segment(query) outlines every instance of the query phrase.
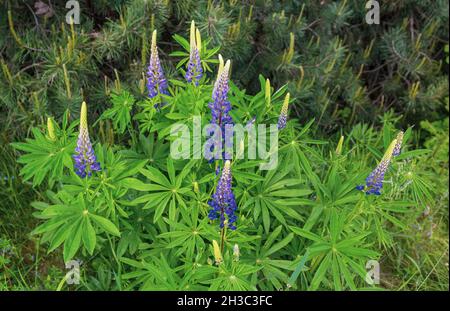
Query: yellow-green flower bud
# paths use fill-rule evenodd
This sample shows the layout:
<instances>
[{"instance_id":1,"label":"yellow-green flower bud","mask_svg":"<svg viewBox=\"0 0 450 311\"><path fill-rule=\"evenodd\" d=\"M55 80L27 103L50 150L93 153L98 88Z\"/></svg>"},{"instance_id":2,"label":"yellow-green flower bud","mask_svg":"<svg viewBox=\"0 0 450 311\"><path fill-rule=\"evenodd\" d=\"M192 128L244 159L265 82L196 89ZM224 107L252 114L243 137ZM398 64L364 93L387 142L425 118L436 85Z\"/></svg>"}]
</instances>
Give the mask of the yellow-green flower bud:
<instances>
[{"instance_id":1,"label":"yellow-green flower bud","mask_svg":"<svg viewBox=\"0 0 450 311\"><path fill-rule=\"evenodd\" d=\"M343 146L344 138L344 136L341 136L335 151L337 155L341 155Z\"/></svg>"},{"instance_id":2,"label":"yellow-green flower bud","mask_svg":"<svg viewBox=\"0 0 450 311\"><path fill-rule=\"evenodd\" d=\"M199 186L197 181L194 181L193 184L193 188L195 193L199 193L200 192L199 190Z\"/></svg>"},{"instance_id":3,"label":"yellow-green flower bud","mask_svg":"<svg viewBox=\"0 0 450 311\"><path fill-rule=\"evenodd\" d=\"M223 260L220 248L216 240L213 240L213 247L215 263L218 265L222 263L223 261Z\"/></svg>"},{"instance_id":4,"label":"yellow-green flower bud","mask_svg":"<svg viewBox=\"0 0 450 311\"><path fill-rule=\"evenodd\" d=\"M271 104L271 89L270 80L268 79L266 79L265 88L265 96L266 106L269 108Z\"/></svg>"},{"instance_id":5,"label":"yellow-green flower bud","mask_svg":"<svg viewBox=\"0 0 450 311\"><path fill-rule=\"evenodd\" d=\"M47 120L47 126L48 138L52 141L56 141L56 137L54 125L52 119L49 117Z\"/></svg>"}]
</instances>

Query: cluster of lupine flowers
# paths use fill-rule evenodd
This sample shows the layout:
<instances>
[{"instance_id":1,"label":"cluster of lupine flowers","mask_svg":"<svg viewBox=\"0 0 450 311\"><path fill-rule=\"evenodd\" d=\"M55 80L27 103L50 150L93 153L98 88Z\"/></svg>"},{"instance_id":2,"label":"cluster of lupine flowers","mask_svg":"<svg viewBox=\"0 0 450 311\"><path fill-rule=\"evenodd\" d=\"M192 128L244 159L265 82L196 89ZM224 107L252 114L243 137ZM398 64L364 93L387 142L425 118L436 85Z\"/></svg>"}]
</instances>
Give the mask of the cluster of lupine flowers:
<instances>
[{"instance_id":1,"label":"cluster of lupine flowers","mask_svg":"<svg viewBox=\"0 0 450 311\"><path fill-rule=\"evenodd\" d=\"M168 84L159 58L157 44L156 45L157 33L155 29L152 35L150 60L147 72L147 81L148 97L153 98L160 94L168 95ZM190 31L190 54L185 77L188 82L193 82L197 86L203 74L203 70L200 57L201 49L201 37L199 29L195 27L195 22L192 20Z\"/></svg>"},{"instance_id":2,"label":"cluster of lupine flowers","mask_svg":"<svg viewBox=\"0 0 450 311\"><path fill-rule=\"evenodd\" d=\"M227 227L232 230L236 229L235 223L237 218L235 214L237 207L232 189L232 177L230 161L226 160L215 192L208 203L212 208L208 215L211 220L220 219L220 228ZM219 126L222 131L221 143L219 146L226 144L225 139L225 125L234 123L229 113L231 109L231 103L228 101L230 61L224 62L223 58L219 55L219 68L212 95L212 101L208 105L211 111L211 123ZM80 130L77 146L73 157L75 161L75 172L81 177L91 176L93 171L100 171L100 165L97 161L89 137L87 122L87 108L84 102L81 109ZM153 98L161 94L168 95L168 85L160 61L156 41L157 33L155 29L152 35L150 60L147 72L147 86L149 98ZM185 77L188 82L192 82L197 86L203 74L202 66L200 57L201 47L201 38L199 30L195 26L194 20L192 21L190 31L190 54ZM278 121L278 128L283 129L286 125L288 111L289 97L289 92L284 101ZM254 118L248 122L251 124L256 120ZM217 166L217 175L220 171L220 166ZM270 84L266 91L270 93ZM225 154L227 160L230 157Z\"/></svg>"},{"instance_id":3,"label":"cluster of lupine flowers","mask_svg":"<svg viewBox=\"0 0 450 311\"><path fill-rule=\"evenodd\" d=\"M232 230L236 229L237 218L236 214L237 206L234 194L232 190L232 180L231 163L229 157L225 156L226 161L223 168L216 188L212 198L208 203L211 209L208 215L210 220L219 219L221 229L226 227ZM212 94L212 102L208 103L211 113L211 123L219 126L224 135L226 124L234 124L229 113L231 109L231 104L228 98L230 61L225 62L219 54L219 68ZM78 141L73 157L75 173L82 178L92 176L93 172L101 170L100 164L97 160L89 136L87 120L87 106L84 101L81 106L81 110ZM377 167L369 174L364 185L357 186L357 189L369 194L380 195L385 174L393 157L400 154L404 134L401 131L389 146ZM168 85L159 59L156 41L156 29L152 35L150 62L147 73L147 85L149 98L153 98L161 94L168 94ZM192 82L197 86L203 74L200 56L201 46L200 33L192 20L190 32L190 55L185 77L188 82ZM290 94L287 93L280 112L277 127L280 131L286 127ZM56 139L53 121L48 119L48 138L54 142ZM265 94L266 105L270 105L270 81L267 79ZM216 261L221 261L220 250L216 242L214 246ZM336 153L340 154L342 149L343 137L341 137ZM256 121L256 116L248 121L248 126ZM220 166L216 164L216 175L220 173ZM222 136L220 146L224 146L224 136Z\"/></svg>"},{"instance_id":4,"label":"cluster of lupine flowers","mask_svg":"<svg viewBox=\"0 0 450 311\"><path fill-rule=\"evenodd\" d=\"M79 130L79 134L77 144L73 158L75 162L75 171L77 175L83 178L87 176L91 176L93 171L100 171L101 169L100 165L96 158L90 139L88 130L87 117L87 106L85 102L83 102L81 108L80 121Z\"/></svg>"},{"instance_id":5,"label":"cluster of lupine flowers","mask_svg":"<svg viewBox=\"0 0 450 311\"><path fill-rule=\"evenodd\" d=\"M390 144L383 157L377 166L369 175L366 179L365 185L360 185L356 187L359 190L363 191L368 195L372 194L376 195L380 195L383 184L385 174L388 169L390 164L393 157L400 154L403 137L403 132L401 131L397 136Z\"/></svg>"},{"instance_id":6,"label":"cluster of lupine flowers","mask_svg":"<svg viewBox=\"0 0 450 311\"><path fill-rule=\"evenodd\" d=\"M232 181L231 162L227 160L223 168L214 194L208 203L212 208L208 216L211 220L220 219L220 228L227 227L232 230L236 229L236 213L237 206L232 189ZM229 85L230 60L225 61L219 54L219 68L212 94L212 100L208 105L211 112L211 123L220 127L224 135L226 124L234 124L229 113L232 105L228 99ZM87 106L84 101L81 106L81 110L78 141L73 157L75 174L83 178L92 176L93 172L102 170L100 164L97 160L89 136L87 118ZM154 98L161 94L168 95L168 84L160 61L156 42L157 34L156 29L152 34L150 59L147 74L147 88L149 98ZM185 78L189 83L193 82L197 87L203 74L203 70L200 57L201 51L201 38L199 30L192 20L190 31L190 53ZM285 128L288 114L289 92L285 99L279 116L278 125L279 130ZM49 140L56 141L54 126L52 119L48 119ZM267 79L266 86L266 99L270 106L270 83ZM247 124L253 124L257 117L253 117ZM227 144L223 135L221 146ZM220 172L220 165L216 165L218 175ZM225 154L225 159L230 158Z\"/></svg>"},{"instance_id":7,"label":"cluster of lupine flowers","mask_svg":"<svg viewBox=\"0 0 450 311\"><path fill-rule=\"evenodd\" d=\"M208 215L209 219L213 220L220 219L220 229L227 227L232 230L236 230L236 214L237 206L232 188L232 176L230 160L226 160L214 194L208 203L211 209ZM212 101L208 105L211 111L211 123L219 126L224 134L226 125L234 123L229 113L232 105L228 99L230 62L228 59L225 64L222 58L219 54L219 68L212 94ZM82 178L92 176L92 172L101 170L100 164L97 160L89 136L87 118L87 104L83 102L81 108L79 134L76 148L73 156L75 173ZM393 157L400 155L404 132L400 132L389 146L380 162L367 178L365 184L356 187L368 194L380 195L385 174ZM156 42L156 29L152 36L150 61L147 74L147 85L149 98L153 98L160 94L168 94L168 87L158 54ZM201 46L200 33L192 20L190 32L190 55L185 77L187 81L198 85L203 73L200 56ZM280 131L286 127L290 94L287 93L280 112L277 127ZM49 140L56 140L52 119L48 119ZM270 83L267 79L265 94L266 104L270 105ZM336 152L340 154L342 147L343 136L341 139ZM220 173L220 166L216 165L216 175ZM253 124L255 117L250 120L248 124ZM216 252L219 245L214 245ZM221 136L222 142L221 147L225 137ZM221 256L217 252L216 259Z\"/></svg>"}]
</instances>

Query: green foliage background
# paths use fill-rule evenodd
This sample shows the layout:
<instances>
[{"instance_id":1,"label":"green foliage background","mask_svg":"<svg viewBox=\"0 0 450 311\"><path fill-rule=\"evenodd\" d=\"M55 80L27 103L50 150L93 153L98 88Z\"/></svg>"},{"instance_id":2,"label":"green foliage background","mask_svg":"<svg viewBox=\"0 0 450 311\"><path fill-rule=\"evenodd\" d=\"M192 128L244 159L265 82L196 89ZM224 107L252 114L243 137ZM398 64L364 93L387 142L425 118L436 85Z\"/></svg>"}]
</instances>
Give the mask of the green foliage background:
<instances>
[{"instance_id":1,"label":"green foliage background","mask_svg":"<svg viewBox=\"0 0 450 311\"><path fill-rule=\"evenodd\" d=\"M21 153L10 144L41 136L48 116L53 117L60 128L61 146L73 146L80 103L85 99L89 103L91 136L102 145L104 157L113 164L117 153L129 147L144 160L152 156L161 157L155 167L168 174L162 145L146 146L145 139L130 132L130 128L152 133L140 119L120 121L113 109L127 108L133 115L146 100L144 73L148 62L151 32L157 28L160 55L168 79L183 80L178 67L181 47L173 38L174 33L186 37L190 22L193 18L210 47L220 47L220 54L232 61L233 97L241 121L261 112L249 109L250 95L265 94L259 75L269 78L275 90L289 91L293 99L290 112L294 123L283 138L285 144L297 139L300 147L287 151L284 161L296 163L295 176L287 175L279 178L300 178L299 185L315 192L307 199L291 198L299 216L282 223L279 217L256 216L241 237L242 265L223 267L225 276L213 280L210 288L227 288L225 277L239 269L245 289L252 289L258 279L268 279L260 288L285 290L296 274L294 288L354 289L362 287L363 283L351 284L345 269L350 266L317 251L331 239L355 236L355 248L368 249L347 256L376 257L382 261L382 287L390 289L448 289L448 60L448 1L405 0L381 3L381 25L369 25L364 22L366 11L362 1L162 1L114 0L80 1L81 23L72 29L65 21L65 1L53 1L45 13L36 14L35 1L3 1L0 12L0 149L0 272L2 289L57 288L65 272L60 249L48 254L49 245L39 243L40 235L28 235L42 221L32 216L31 202L41 201L40 209L52 199L53 203L69 198L57 198L45 190L62 187L58 177L66 168L62 164L47 176L29 170L34 179L24 180L18 160ZM145 233L155 238L151 228L154 215L150 214L139 239L128 232L129 248L103 235L97 243L110 243L124 251L124 261L111 268L87 254L85 289L122 289L119 274L133 273L130 266L139 271L156 274L155 267L165 267L173 289L182 289L184 284L175 268L182 265L154 256L163 246L147 249ZM354 201L355 192L341 203L337 197L319 193L325 188L332 192L341 178L353 185L361 181L375 164L397 129L408 129L407 154L393 167L393 186L386 189L382 200L387 209L372 209L371 203ZM172 255L187 256L191 261L183 264L205 262L214 230L205 225L204 256L193 260L196 249L180 249L176 237L167 233L159 239L174 248ZM256 183L249 195L244 177L238 187L242 210L249 214L250 206L257 206L255 195L271 185ZM345 210L364 208L363 217L347 226L332 210L336 206ZM124 281L130 288L157 288L161 281L157 278L149 283ZM337 158L333 155L340 135L345 135L344 155ZM330 212L316 224L314 211L320 207ZM216 65L211 61L208 79L214 79ZM206 202L209 189L206 184L199 202ZM197 220L182 214L185 227ZM199 98L206 103L210 96L207 87ZM316 259L305 261L306 249L311 250ZM215 275L217 267L211 265L204 275ZM329 270L319 269L323 262L332 262ZM138 253L145 263L129 260ZM167 220L180 232L187 229ZM260 115L274 119L277 115ZM338 270L343 279L334 276ZM100 256L113 256L107 251Z\"/></svg>"}]
</instances>

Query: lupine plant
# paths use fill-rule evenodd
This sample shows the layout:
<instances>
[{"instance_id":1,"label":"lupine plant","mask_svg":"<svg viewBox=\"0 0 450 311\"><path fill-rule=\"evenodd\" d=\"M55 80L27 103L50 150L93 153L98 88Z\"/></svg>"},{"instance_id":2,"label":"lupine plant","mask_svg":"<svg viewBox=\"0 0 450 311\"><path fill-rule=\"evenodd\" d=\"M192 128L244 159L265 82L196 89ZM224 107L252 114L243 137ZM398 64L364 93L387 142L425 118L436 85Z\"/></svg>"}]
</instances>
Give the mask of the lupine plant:
<instances>
[{"instance_id":1,"label":"lupine plant","mask_svg":"<svg viewBox=\"0 0 450 311\"><path fill-rule=\"evenodd\" d=\"M96 120L91 116L89 99L79 102L80 118L66 112L60 123L49 117L47 125L33 128L34 138L12 144L21 154L23 180L32 180L34 186L48 189L41 200L33 203L39 223L33 232L49 252L57 251L66 263L75 258L83 261L80 289L196 290L256 290L357 289L382 286L366 281L366 263L370 260L380 261L382 253L393 247L396 236L409 229L397 217L423 209L434 191L425 185L425 177L414 174L415 162L429 150L408 150L412 129L396 129L387 121L381 134L360 124L349 132L327 142L316 137L316 120L288 119L290 103L296 102L296 107L302 107L302 102L289 94L287 85L275 90L269 80L259 76L260 91L251 96L233 83L233 59L224 61L209 39L202 41L199 30L192 21L189 41L178 35L173 36L183 49L165 57L178 57L178 79L166 79L164 73L165 58L159 56L156 30L151 37L151 54L148 62L146 98L137 98L130 89L118 88L111 94L108 109ZM171 151L175 139L171 132L172 125L184 125L193 137L195 116L204 124L212 124L222 128L228 124L275 124L278 130L278 163L273 170L261 170L260 165L265 159L252 158L246 153L252 142L248 134L240 141L219 139L226 145L235 144L237 151L229 154L217 149L212 160L190 156L174 158ZM189 150L196 148L189 138Z\"/></svg>"}]
</instances>

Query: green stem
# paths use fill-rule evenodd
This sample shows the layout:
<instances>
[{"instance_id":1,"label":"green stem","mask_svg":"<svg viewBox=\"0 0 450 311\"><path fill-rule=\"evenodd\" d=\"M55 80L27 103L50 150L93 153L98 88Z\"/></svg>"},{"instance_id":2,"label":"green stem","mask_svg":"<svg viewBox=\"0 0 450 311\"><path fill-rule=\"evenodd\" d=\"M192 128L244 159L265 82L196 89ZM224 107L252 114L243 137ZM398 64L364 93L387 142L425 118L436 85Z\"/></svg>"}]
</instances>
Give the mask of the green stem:
<instances>
[{"instance_id":1,"label":"green stem","mask_svg":"<svg viewBox=\"0 0 450 311\"><path fill-rule=\"evenodd\" d=\"M223 254L224 247L225 233L225 224L224 226L221 230L221 241L220 245L221 253Z\"/></svg>"}]
</instances>

